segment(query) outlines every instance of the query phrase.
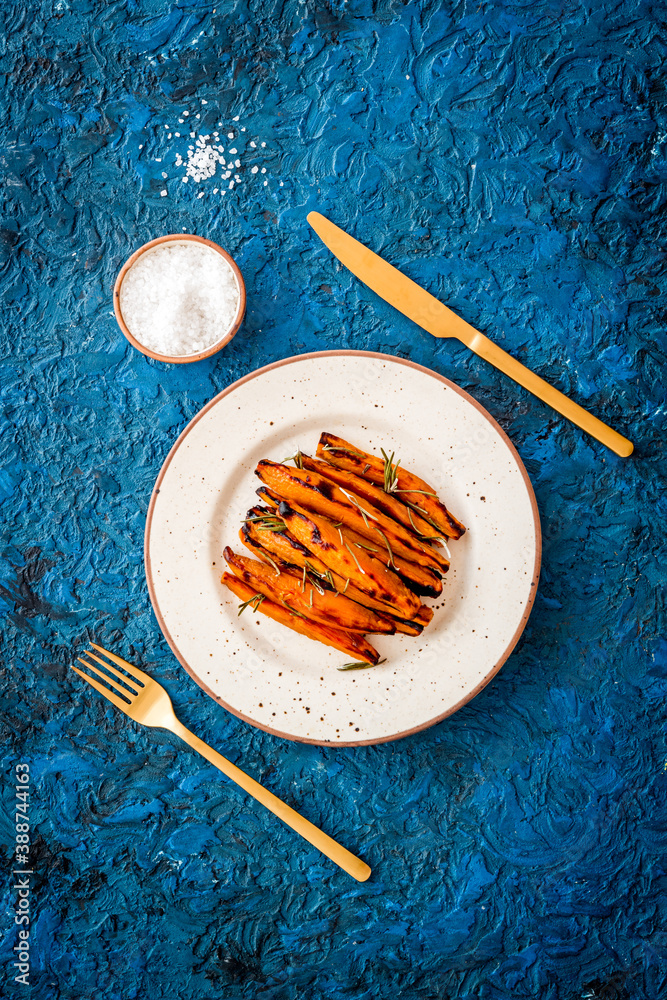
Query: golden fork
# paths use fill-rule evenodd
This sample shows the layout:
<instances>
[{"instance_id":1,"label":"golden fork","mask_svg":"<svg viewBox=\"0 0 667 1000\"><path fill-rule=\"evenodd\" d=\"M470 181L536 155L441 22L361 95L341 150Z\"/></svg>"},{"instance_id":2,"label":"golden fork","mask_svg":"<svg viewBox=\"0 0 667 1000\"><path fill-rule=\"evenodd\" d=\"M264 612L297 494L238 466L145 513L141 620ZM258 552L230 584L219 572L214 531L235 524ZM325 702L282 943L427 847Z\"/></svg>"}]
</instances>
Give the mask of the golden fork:
<instances>
[{"instance_id":1,"label":"golden fork","mask_svg":"<svg viewBox=\"0 0 667 1000\"><path fill-rule=\"evenodd\" d=\"M274 814L359 882L367 880L371 872L370 867L209 746L183 726L175 715L169 695L161 685L143 671L95 643L90 643L94 648L122 669L124 674L89 651L84 652L89 659L77 657L78 661L109 685L111 691L92 677L72 665L72 669L114 705L134 721L148 726L167 729L179 737ZM106 672L99 670L90 660L100 665Z\"/></svg>"}]
</instances>

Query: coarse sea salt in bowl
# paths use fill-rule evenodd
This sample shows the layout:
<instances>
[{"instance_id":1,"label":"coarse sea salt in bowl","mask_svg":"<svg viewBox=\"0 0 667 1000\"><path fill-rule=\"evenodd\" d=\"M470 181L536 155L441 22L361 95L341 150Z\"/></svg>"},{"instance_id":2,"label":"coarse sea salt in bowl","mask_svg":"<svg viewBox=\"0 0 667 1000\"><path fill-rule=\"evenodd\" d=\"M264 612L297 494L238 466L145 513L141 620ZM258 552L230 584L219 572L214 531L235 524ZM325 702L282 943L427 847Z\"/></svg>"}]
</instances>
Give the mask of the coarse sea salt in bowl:
<instances>
[{"instance_id":1,"label":"coarse sea salt in bowl","mask_svg":"<svg viewBox=\"0 0 667 1000\"><path fill-rule=\"evenodd\" d=\"M117 277L113 293L114 311L121 330L133 346L149 357L170 363L188 363L211 356L228 343L238 330L244 315L246 300L245 287L240 270L229 254L214 242L194 235L172 234L150 241L138 249L126 262Z\"/></svg>"}]
</instances>

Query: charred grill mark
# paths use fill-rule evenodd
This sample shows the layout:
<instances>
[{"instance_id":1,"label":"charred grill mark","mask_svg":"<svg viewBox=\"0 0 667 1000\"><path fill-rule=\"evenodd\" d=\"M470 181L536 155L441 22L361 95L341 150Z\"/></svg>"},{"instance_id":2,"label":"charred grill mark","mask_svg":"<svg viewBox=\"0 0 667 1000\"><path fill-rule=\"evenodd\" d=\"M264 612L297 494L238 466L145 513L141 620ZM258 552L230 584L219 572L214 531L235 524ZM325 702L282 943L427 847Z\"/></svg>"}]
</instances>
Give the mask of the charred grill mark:
<instances>
[{"instance_id":1,"label":"charred grill mark","mask_svg":"<svg viewBox=\"0 0 667 1000\"><path fill-rule=\"evenodd\" d=\"M425 596L434 598L439 596L441 592L437 588L418 583L406 576L399 570L397 570L399 576L412 592L421 597Z\"/></svg>"},{"instance_id":2,"label":"charred grill mark","mask_svg":"<svg viewBox=\"0 0 667 1000\"><path fill-rule=\"evenodd\" d=\"M272 508L275 506L278 501L277 498L277 494L273 493L267 486L263 486L256 490L256 494L261 498L270 503Z\"/></svg>"},{"instance_id":3,"label":"charred grill mark","mask_svg":"<svg viewBox=\"0 0 667 1000\"><path fill-rule=\"evenodd\" d=\"M333 483L323 482L316 487L318 493L319 493L326 499L330 501L334 501L334 489L335 487Z\"/></svg>"},{"instance_id":4,"label":"charred grill mark","mask_svg":"<svg viewBox=\"0 0 667 1000\"><path fill-rule=\"evenodd\" d=\"M324 551L336 548L335 544L325 540L322 536L319 527L313 524L311 530L311 536L315 545L319 548Z\"/></svg>"},{"instance_id":5,"label":"charred grill mark","mask_svg":"<svg viewBox=\"0 0 667 1000\"><path fill-rule=\"evenodd\" d=\"M281 534L295 551L297 551L306 557L310 557L312 554L308 548L298 541L285 533L281 533Z\"/></svg>"}]
</instances>

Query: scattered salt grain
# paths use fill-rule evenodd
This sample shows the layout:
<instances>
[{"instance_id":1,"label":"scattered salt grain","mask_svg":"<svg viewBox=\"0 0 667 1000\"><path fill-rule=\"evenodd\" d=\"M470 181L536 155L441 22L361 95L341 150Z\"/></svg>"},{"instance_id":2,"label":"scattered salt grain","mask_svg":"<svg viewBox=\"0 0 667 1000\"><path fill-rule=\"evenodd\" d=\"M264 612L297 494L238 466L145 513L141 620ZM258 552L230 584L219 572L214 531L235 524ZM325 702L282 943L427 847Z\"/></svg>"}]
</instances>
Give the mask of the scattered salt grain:
<instances>
[{"instance_id":1,"label":"scattered salt grain","mask_svg":"<svg viewBox=\"0 0 667 1000\"><path fill-rule=\"evenodd\" d=\"M229 132L228 134L228 138L232 139L234 138L234 134L233 132Z\"/></svg>"},{"instance_id":2,"label":"scattered salt grain","mask_svg":"<svg viewBox=\"0 0 667 1000\"><path fill-rule=\"evenodd\" d=\"M125 323L138 342L158 354L169 356L183 356L202 352L224 338L233 325L239 306L239 288L235 275L227 261L216 251L199 243L175 241L161 244L141 255L127 272L120 288L120 307Z\"/></svg>"},{"instance_id":3,"label":"scattered salt grain","mask_svg":"<svg viewBox=\"0 0 667 1000\"><path fill-rule=\"evenodd\" d=\"M185 111L182 113L184 118L189 116L189 111Z\"/></svg>"},{"instance_id":4,"label":"scattered salt grain","mask_svg":"<svg viewBox=\"0 0 667 1000\"><path fill-rule=\"evenodd\" d=\"M166 197L168 193L166 189L165 189L160 192L161 197Z\"/></svg>"},{"instance_id":5,"label":"scattered salt grain","mask_svg":"<svg viewBox=\"0 0 667 1000\"><path fill-rule=\"evenodd\" d=\"M238 115L233 118L233 121L239 121L240 117Z\"/></svg>"}]
</instances>

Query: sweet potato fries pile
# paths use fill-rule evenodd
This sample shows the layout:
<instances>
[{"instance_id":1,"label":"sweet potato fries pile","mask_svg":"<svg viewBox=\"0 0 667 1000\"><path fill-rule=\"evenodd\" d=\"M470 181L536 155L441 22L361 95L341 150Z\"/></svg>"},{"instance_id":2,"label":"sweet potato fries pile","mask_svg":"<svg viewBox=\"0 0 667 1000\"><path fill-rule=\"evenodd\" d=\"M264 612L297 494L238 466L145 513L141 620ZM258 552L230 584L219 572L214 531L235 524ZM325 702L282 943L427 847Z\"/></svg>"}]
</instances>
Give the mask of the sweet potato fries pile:
<instances>
[{"instance_id":1,"label":"sweet potato fries pile","mask_svg":"<svg viewBox=\"0 0 667 1000\"><path fill-rule=\"evenodd\" d=\"M314 459L298 452L292 459L294 466L262 459L255 470L262 485L256 492L263 502L248 511L240 532L240 540L258 558L249 558L226 547L223 554L231 572L224 572L221 580L241 601L239 614L248 606L300 633L338 649L354 659L340 670L377 664L380 656L364 635L400 633L416 637L431 620L434 612L420 601L422 597L438 597L442 591L442 578L450 566L446 541L458 538L466 531L426 482L401 467L392 456L374 457L332 434L322 433Z\"/></svg>"}]
</instances>

